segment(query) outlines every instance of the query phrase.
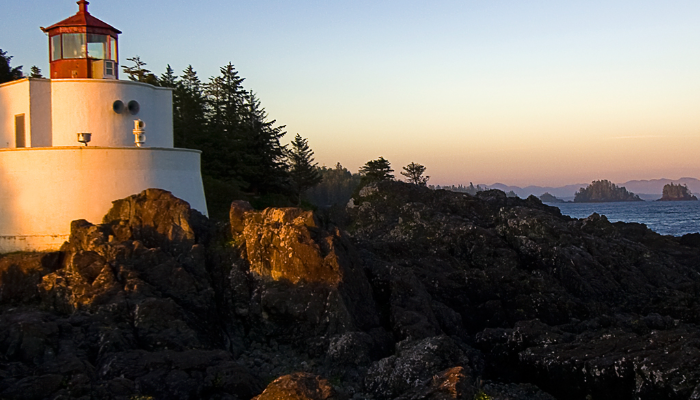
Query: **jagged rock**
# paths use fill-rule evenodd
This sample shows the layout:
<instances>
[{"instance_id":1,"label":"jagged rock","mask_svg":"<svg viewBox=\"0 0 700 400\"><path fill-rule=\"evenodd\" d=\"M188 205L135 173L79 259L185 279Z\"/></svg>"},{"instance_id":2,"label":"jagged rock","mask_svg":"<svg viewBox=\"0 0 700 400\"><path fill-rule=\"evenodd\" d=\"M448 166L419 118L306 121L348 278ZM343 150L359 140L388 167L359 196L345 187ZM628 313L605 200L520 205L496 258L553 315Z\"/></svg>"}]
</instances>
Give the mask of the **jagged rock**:
<instances>
[{"instance_id":1,"label":"jagged rock","mask_svg":"<svg viewBox=\"0 0 700 400\"><path fill-rule=\"evenodd\" d=\"M371 361L372 349L374 345L374 340L369 334L362 332L352 332L333 337L330 342L327 354L330 360L335 364L339 364L343 366L353 366L366 365Z\"/></svg>"},{"instance_id":2,"label":"jagged rock","mask_svg":"<svg viewBox=\"0 0 700 400\"><path fill-rule=\"evenodd\" d=\"M102 224L113 226L113 231L117 241L125 240L129 238L140 241L146 246L152 248L158 247L170 252L186 250L196 243L201 243L208 235L207 219L197 211L191 208L187 202L173 196L170 192L159 189L147 189L139 194L122 199L114 201L112 207L103 219Z\"/></svg>"},{"instance_id":3,"label":"jagged rock","mask_svg":"<svg viewBox=\"0 0 700 400\"><path fill-rule=\"evenodd\" d=\"M229 217L231 228L232 233L234 236L238 235L242 233L245 227L245 214L251 211L253 211L253 207L246 201L238 200L232 202L230 208Z\"/></svg>"},{"instance_id":4,"label":"jagged rock","mask_svg":"<svg viewBox=\"0 0 700 400\"><path fill-rule=\"evenodd\" d=\"M306 373L298 372L290 375L283 376L276 379L258 396L253 398L253 400L276 400L280 399L291 400L339 400L345 398L338 395L331 385L324 378Z\"/></svg>"},{"instance_id":5,"label":"jagged rock","mask_svg":"<svg viewBox=\"0 0 700 400\"><path fill-rule=\"evenodd\" d=\"M490 400L555 400L555 398L549 394L540 390L537 386L529 384L507 384L495 382L488 382L484 384L481 392Z\"/></svg>"},{"instance_id":6,"label":"jagged rock","mask_svg":"<svg viewBox=\"0 0 700 400\"><path fill-rule=\"evenodd\" d=\"M264 321L262 326L266 334L280 335L299 340L306 336L332 335L375 327L379 325L370 287L354 249L342 232L337 229L330 232L320 228L312 212L296 208L270 209L255 213L238 201L232 205L232 228L234 234L244 227L239 236L234 236L251 273L258 281L257 288L251 295L252 304L246 308ZM288 321L297 321L291 328Z\"/></svg>"},{"instance_id":7,"label":"jagged rock","mask_svg":"<svg viewBox=\"0 0 700 400\"><path fill-rule=\"evenodd\" d=\"M466 374L463 367L453 367L433 376L425 386L414 389L396 398L398 400L450 400L454 399L465 400L472 400L476 394L473 386L472 377Z\"/></svg>"},{"instance_id":8,"label":"jagged rock","mask_svg":"<svg viewBox=\"0 0 700 400\"><path fill-rule=\"evenodd\" d=\"M434 391L444 384L448 387L453 386L449 381L459 381L459 387L454 387L457 392L467 394L473 392L467 388L473 385L472 371L470 367L471 361L460 347L452 340L445 336L437 336L414 342L403 342L399 344L396 355L382 359L374 363L368 371L365 380L365 385L368 392L379 398L394 398L407 392L418 393ZM449 378L455 371L447 372L446 370L460 366L459 378ZM433 377L444 371L445 376L432 381Z\"/></svg>"},{"instance_id":9,"label":"jagged rock","mask_svg":"<svg viewBox=\"0 0 700 400\"><path fill-rule=\"evenodd\" d=\"M285 209L268 209L262 212L251 214L244 222L245 226L242 233L245 240L246 257L250 265L251 271L263 277L267 277L277 280L285 280L295 284L302 281L308 283L321 283L334 286L343 280L343 272L333 258L334 254L330 254L333 237L325 237L318 241L312 239L312 229L318 228L312 212L294 208ZM231 214L235 214L233 210L240 208L233 204ZM232 226L241 222L233 221ZM332 256L326 260L327 254Z\"/></svg>"},{"instance_id":10,"label":"jagged rock","mask_svg":"<svg viewBox=\"0 0 700 400\"><path fill-rule=\"evenodd\" d=\"M41 281L44 276L60 268L61 263L62 253L58 252L50 253L18 253L5 255L0 258L0 304L9 304L30 303L39 299L39 291L37 286Z\"/></svg>"}]
</instances>

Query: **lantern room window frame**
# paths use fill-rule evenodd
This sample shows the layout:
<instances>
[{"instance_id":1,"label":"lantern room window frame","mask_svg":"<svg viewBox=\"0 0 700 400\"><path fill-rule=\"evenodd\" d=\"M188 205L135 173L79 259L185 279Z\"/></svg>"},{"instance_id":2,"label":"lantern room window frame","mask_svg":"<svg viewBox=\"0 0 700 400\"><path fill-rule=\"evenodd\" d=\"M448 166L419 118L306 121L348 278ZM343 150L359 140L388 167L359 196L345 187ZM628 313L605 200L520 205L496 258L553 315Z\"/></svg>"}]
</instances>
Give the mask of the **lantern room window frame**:
<instances>
[{"instance_id":1,"label":"lantern room window frame","mask_svg":"<svg viewBox=\"0 0 700 400\"><path fill-rule=\"evenodd\" d=\"M50 60L55 61L67 59L84 59L107 60L118 62L118 39L110 35L86 32L62 32L50 37ZM90 52L91 44L102 44L101 49ZM73 54L67 54L71 49ZM71 41L70 38L79 39ZM78 54L77 57L72 55Z\"/></svg>"}]
</instances>

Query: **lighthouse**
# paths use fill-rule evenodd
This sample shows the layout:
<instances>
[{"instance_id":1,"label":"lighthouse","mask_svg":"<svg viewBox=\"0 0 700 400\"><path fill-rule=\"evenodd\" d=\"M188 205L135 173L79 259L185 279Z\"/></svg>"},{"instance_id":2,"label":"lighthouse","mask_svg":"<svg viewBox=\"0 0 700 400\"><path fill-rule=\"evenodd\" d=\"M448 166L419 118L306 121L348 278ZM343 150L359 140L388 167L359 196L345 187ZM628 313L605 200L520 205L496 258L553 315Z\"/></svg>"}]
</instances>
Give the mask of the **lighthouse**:
<instances>
[{"instance_id":1,"label":"lighthouse","mask_svg":"<svg viewBox=\"0 0 700 400\"><path fill-rule=\"evenodd\" d=\"M0 252L56 250L68 238L71 220L82 219L98 224L111 206L112 201L152 188L163 189L190 203L191 207L207 215L207 211L200 169L200 151L173 147L172 89L118 79L120 31L90 14L87 1L80 0L77 14L41 30L47 34L50 65L50 79L26 78L0 85L0 210Z\"/></svg>"},{"instance_id":2,"label":"lighthouse","mask_svg":"<svg viewBox=\"0 0 700 400\"><path fill-rule=\"evenodd\" d=\"M121 32L108 24L92 16L88 11L89 1L82 0L78 1L79 11L73 16L46 28L40 28L49 36L50 75L51 79L79 78L118 79L118 36Z\"/></svg>"}]
</instances>

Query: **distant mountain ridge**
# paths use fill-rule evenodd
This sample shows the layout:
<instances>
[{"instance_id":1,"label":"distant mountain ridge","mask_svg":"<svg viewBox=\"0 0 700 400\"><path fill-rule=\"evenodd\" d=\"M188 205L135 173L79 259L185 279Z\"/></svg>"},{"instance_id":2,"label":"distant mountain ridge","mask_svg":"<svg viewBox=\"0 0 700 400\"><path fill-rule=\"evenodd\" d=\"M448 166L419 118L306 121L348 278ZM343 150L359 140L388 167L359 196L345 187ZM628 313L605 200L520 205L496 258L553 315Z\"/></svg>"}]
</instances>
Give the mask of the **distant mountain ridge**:
<instances>
[{"instance_id":1,"label":"distant mountain ridge","mask_svg":"<svg viewBox=\"0 0 700 400\"><path fill-rule=\"evenodd\" d=\"M679 179L669 179L665 178L646 180L632 180L622 183L616 183L619 187L624 187L629 191L638 195L645 200L655 200L661 198L664 185L671 183L686 185L692 193L700 193L700 180L690 177L683 177ZM522 198L526 198L531 195L538 197L547 192L561 199L568 200L572 200L576 191L583 187L587 187L590 183L571 184L559 187L546 187L530 185L523 188L499 183L495 183L490 185L481 185L494 189L498 189L507 192L512 191Z\"/></svg>"}]
</instances>

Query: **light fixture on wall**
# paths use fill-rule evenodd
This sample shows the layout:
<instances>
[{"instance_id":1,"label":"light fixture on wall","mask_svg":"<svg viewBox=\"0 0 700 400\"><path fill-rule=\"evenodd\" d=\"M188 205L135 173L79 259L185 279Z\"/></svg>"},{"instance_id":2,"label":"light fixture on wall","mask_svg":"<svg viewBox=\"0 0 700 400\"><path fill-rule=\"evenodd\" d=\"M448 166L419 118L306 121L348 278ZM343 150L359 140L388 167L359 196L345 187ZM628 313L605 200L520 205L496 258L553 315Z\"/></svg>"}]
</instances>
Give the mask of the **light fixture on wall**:
<instances>
[{"instance_id":1,"label":"light fixture on wall","mask_svg":"<svg viewBox=\"0 0 700 400\"><path fill-rule=\"evenodd\" d=\"M91 140L91 133L77 133L77 141L85 145L86 146L88 146L88 144Z\"/></svg>"}]
</instances>

